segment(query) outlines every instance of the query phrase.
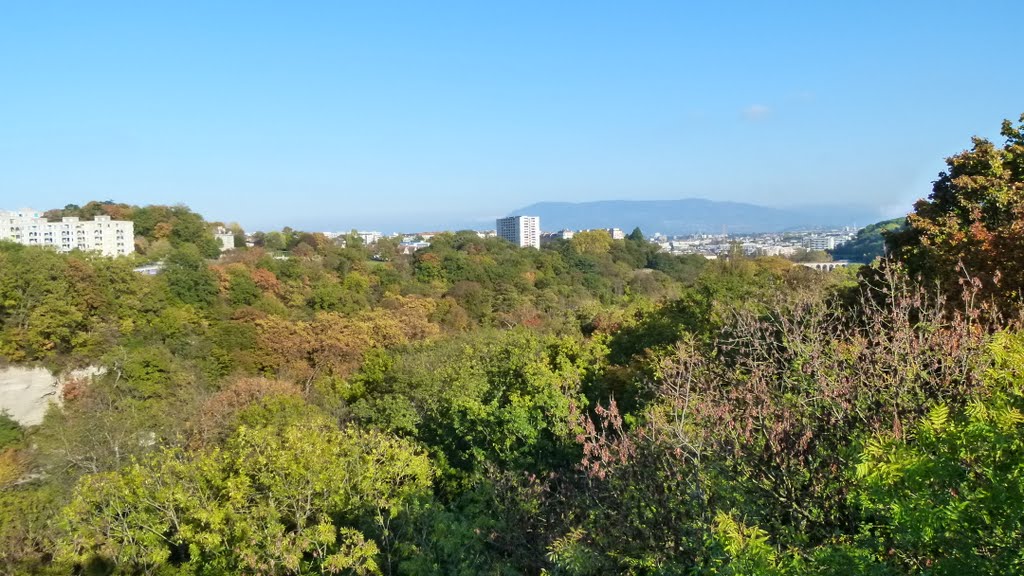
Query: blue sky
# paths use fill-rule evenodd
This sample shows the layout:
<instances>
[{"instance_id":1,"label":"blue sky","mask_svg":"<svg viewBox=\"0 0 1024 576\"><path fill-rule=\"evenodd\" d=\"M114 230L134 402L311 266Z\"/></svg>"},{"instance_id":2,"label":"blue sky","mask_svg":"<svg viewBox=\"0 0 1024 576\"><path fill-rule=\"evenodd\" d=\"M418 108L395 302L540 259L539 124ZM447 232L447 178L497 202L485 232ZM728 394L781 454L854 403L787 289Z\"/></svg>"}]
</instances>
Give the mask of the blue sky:
<instances>
[{"instance_id":1,"label":"blue sky","mask_svg":"<svg viewBox=\"0 0 1024 576\"><path fill-rule=\"evenodd\" d=\"M975 134L997 139L1000 121L1024 113L1019 31L1024 2L557 2L189 2L32 2L0 2L0 207L52 208L99 198L134 203L186 203L211 219L238 221L248 228L424 228L493 218L533 202L702 197L774 205L853 203L878 205L886 214L908 209L914 199L927 195L944 157L965 148Z\"/></svg>"}]
</instances>

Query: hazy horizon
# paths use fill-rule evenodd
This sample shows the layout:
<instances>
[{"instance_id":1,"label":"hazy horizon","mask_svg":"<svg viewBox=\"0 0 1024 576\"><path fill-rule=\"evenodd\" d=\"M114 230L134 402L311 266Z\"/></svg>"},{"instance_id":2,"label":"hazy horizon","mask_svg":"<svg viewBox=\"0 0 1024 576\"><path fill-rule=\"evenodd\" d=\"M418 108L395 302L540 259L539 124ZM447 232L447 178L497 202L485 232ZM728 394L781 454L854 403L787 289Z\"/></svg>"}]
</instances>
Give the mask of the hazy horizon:
<instances>
[{"instance_id":1,"label":"hazy horizon","mask_svg":"<svg viewBox=\"0 0 1024 576\"><path fill-rule=\"evenodd\" d=\"M873 206L884 216L898 213L928 194L945 158L969 146L972 134L997 140L1000 121L1024 112L1024 81L995 56L1015 53L1017 41L997 25L1024 17L1024 5L989 1L968 8L951 2L839 5L802 2L783 9L747 2L694 7L665 1L633 6L598 2L490 4L462 3L343 5L333 3L217 5L206 3L50 2L5 6L0 13L0 184L0 209L57 207L96 199L139 204L187 204L210 219L241 222L246 228L427 229L447 223L484 222L536 202L700 198L775 206L835 204Z\"/></svg>"},{"instance_id":2,"label":"hazy horizon","mask_svg":"<svg viewBox=\"0 0 1024 576\"><path fill-rule=\"evenodd\" d=\"M326 216L310 218L299 224L289 223L261 230L278 229L286 225L295 229L325 231L373 230L385 233L402 232L417 232L451 230L494 230L496 219L515 214L531 215L530 210L522 210L536 204L549 203L587 204L594 202L614 202L624 200L654 201L697 200L713 200L708 198L688 197L684 198L643 199L639 198L624 199L586 200L567 202L556 200L543 200L514 208L501 213L481 215L468 214L462 216L445 213L428 213L411 216L405 220L380 217L353 218ZM808 210L818 208L830 208L847 209L852 213L863 214L877 208L877 214L870 220L851 218L851 222L862 226L908 213L912 206L889 208L850 204L831 204L770 205L751 202L738 203L787 210ZM623 218L619 226L627 231L638 224ZM555 232L557 227L545 226L542 218L542 230Z\"/></svg>"}]
</instances>

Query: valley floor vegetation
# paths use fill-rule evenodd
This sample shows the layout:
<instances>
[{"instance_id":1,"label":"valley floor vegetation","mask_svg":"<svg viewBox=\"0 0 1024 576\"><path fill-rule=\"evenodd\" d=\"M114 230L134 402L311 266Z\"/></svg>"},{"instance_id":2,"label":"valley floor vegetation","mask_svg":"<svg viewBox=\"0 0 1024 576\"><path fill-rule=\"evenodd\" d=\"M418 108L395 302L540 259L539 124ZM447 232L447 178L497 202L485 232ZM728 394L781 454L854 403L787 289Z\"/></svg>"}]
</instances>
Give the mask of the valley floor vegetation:
<instances>
[{"instance_id":1,"label":"valley floor vegetation","mask_svg":"<svg viewBox=\"0 0 1024 576\"><path fill-rule=\"evenodd\" d=\"M42 365L56 371L99 365L106 373L90 382L69 382L40 425L27 428L0 416L0 572L14 574L695 575L786 575L1011 574L1024 572L1024 335L1020 326L1024 254L1024 116L1020 125L1004 123L1002 146L977 138L970 149L950 158L931 195L886 236L889 257L858 269L820 273L781 259L732 257L716 261L658 253L638 230L622 241L594 231L532 251L466 232L434 236L430 247L404 257L387 238L372 246L289 230L257 235L258 245L219 257L204 220L187 209L94 203L53 213L110 213L137 221L139 255L134 261L0 243L0 358L6 365ZM155 277L136 274L132 266L158 258L166 267Z\"/></svg>"}]
</instances>

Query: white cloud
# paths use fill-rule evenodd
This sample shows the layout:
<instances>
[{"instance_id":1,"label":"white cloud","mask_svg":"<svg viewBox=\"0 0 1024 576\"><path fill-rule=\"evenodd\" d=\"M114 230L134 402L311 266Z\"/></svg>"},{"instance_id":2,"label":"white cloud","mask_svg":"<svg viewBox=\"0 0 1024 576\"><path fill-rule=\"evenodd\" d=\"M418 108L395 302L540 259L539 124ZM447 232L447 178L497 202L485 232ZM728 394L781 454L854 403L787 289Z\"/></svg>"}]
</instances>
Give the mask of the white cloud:
<instances>
[{"instance_id":1,"label":"white cloud","mask_svg":"<svg viewBox=\"0 0 1024 576\"><path fill-rule=\"evenodd\" d=\"M749 106L743 110L743 116L750 121L759 121L764 119L770 115L772 110L768 106L760 104L754 104Z\"/></svg>"}]
</instances>

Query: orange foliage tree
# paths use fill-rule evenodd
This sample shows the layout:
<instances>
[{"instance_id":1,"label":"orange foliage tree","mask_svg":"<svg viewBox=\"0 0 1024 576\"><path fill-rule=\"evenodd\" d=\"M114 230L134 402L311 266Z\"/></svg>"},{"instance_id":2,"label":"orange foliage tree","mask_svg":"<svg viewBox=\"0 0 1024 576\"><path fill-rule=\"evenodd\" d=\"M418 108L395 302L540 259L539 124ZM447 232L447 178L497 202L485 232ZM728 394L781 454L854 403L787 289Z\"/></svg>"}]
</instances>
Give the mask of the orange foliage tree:
<instances>
[{"instance_id":1,"label":"orange foliage tree","mask_svg":"<svg viewBox=\"0 0 1024 576\"><path fill-rule=\"evenodd\" d=\"M1001 134L1006 140L1002 148L983 138L974 137L972 148L946 159L948 170L940 174L928 199L917 201L914 212L908 216L908 228L890 236L888 240L893 257L907 265L909 271L925 280L939 283L949 293L959 293L958 282L966 276L975 279L983 294L1003 305L1020 301L1024 284L1024 114L1016 127L1008 120L1003 122Z\"/></svg>"}]
</instances>

